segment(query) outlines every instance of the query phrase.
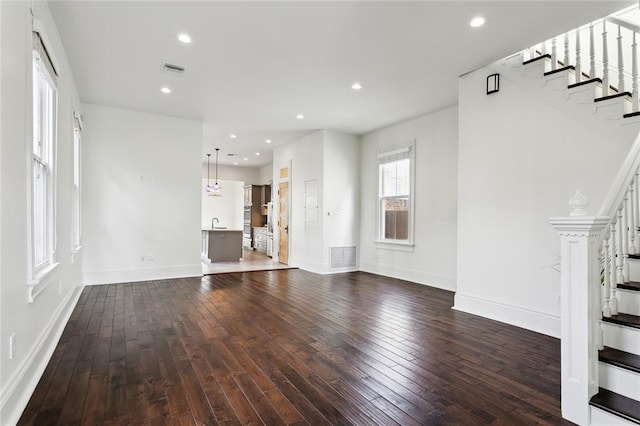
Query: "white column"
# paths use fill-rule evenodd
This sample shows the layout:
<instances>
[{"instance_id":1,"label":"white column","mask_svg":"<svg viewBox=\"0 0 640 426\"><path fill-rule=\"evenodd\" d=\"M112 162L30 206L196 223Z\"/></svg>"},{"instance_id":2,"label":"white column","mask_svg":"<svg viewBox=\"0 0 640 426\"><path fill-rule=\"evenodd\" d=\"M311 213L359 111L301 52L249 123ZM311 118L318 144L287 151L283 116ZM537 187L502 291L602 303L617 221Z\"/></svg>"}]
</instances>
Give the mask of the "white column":
<instances>
[{"instance_id":1,"label":"white column","mask_svg":"<svg viewBox=\"0 0 640 426\"><path fill-rule=\"evenodd\" d=\"M569 54L570 50L569 49L569 33L565 33L564 36L564 49L563 66L566 67L570 65Z\"/></svg>"},{"instance_id":2,"label":"white column","mask_svg":"<svg viewBox=\"0 0 640 426\"><path fill-rule=\"evenodd\" d=\"M551 39L551 71L556 70L557 66L557 46L556 39L555 37Z\"/></svg>"},{"instance_id":3,"label":"white column","mask_svg":"<svg viewBox=\"0 0 640 426\"><path fill-rule=\"evenodd\" d=\"M636 34L637 33L633 32L632 55L632 112L637 112L639 108L638 81L638 68L637 49Z\"/></svg>"},{"instance_id":4,"label":"white column","mask_svg":"<svg viewBox=\"0 0 640 426\"><path fill-rule=\"evenodd\" d=\"M560 233L561 273L561 373L562 417L578 424L589 424L590 419L589 400L598 390L597 362L598 364L598 323L601 313L601 287L600 283L598 235L609 222L607 217L574 216L569 217L551 218L550 223Z\"/></svg>"}]
</instances>

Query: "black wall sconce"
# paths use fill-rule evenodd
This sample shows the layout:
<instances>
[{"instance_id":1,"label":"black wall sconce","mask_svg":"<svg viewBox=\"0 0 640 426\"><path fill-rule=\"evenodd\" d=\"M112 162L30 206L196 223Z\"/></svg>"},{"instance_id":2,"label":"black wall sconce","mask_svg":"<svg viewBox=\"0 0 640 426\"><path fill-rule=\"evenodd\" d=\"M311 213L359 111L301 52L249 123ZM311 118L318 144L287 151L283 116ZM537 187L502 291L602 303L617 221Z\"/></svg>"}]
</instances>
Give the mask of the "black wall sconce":
<instances>
[{"instance_id":1,"label":"black wall sconce","mask_svg":"<svg viewBox=\"0 0 640 426\"><path fill-rule=\"evenodd\" d=\"M487 77L486 88L486 93L487 95L498 92L499 90L499 79L500 75L498 74L492 74Z\"/></svg>"}]
</instances>

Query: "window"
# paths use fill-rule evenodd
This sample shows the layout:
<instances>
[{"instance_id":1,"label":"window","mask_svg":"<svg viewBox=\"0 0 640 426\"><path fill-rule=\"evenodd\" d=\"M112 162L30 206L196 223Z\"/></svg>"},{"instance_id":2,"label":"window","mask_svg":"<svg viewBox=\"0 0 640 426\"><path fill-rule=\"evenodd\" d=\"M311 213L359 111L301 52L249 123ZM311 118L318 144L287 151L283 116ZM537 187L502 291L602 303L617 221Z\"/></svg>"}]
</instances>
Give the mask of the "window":
<instances>
[{"instance_id":1,"label":"window","mask_svg":"<svg viewBox=\"0 0 640 426\"><path fill-rule=\"evenodd\" d=\"M413 146L407 146L378 154L379 180L378 207L378 218L379 230L378 241L394 243L411 244L413 228L412 223L412 196L413 190L412 180Z\"/></svg>"},{"instance_id":2,"label":"window","mask_svg":"<svg viewBox=\"0 0 640 426\"><path fill-rule=\"evenodd\" d=\"M31 210L30 233L32 279L30 284L37 284L41 276L49 271L54 265L55 236L54 229L55 200L54 196L55 178L54 152L55 148L57 94L55 82L56 73L38 32L33 32L33 135L31 155L31 193L30 202Z\"/></svg>"},{"instance_id":3,"label":"window","mask_svg":"<svg viewBox=\"0 0 640 426\"><path fill-rule=\"evenodd\" d=\"M72 252L76 252L80 249L82 241L81 240L81 160L82 156L81 121L81 117L79 113L75 113L74 116L75 123L73 137L74 135L73 146L73 170L72 207Z\"/></svg>"}]
</instances>

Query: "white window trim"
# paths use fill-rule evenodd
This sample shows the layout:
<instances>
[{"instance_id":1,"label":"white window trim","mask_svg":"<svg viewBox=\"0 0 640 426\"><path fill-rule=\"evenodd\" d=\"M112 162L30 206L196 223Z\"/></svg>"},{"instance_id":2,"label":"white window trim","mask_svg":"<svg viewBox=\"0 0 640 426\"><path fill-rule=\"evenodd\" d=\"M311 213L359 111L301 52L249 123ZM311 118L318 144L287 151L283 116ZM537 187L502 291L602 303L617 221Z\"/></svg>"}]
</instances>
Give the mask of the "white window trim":
<instances>
[{"instance_id":1,"label":"white window trim","mask_svg":"<svg viewBox=\"0 0 640 426\"><path fill-rule=\"evenodd\" d=\"M82 144L83 146L81 133L83 126L81 113L74 111L73 116L73 162L72 202L72 208L71 253L73 255L77 254L83 248L82 241ZM75 256L72 256L72 262L75 262ZM76 184L76 171L78 175Z\"/></svg>"},{"instance_id":2,"label":"white window trim","mask_svg":"<svg viewBox=\"0 0 640 426\"><path fill-rule=\"evenodd\" d=\"M409 142L380 150L376 157L376 171L377 183L375 187L376 193L375 195L376 205L375 237L374 242L376 248L400 251L412 252L415 245L414 239L415 225L415 139ZM409 219L408 240L403 240L387 239L381 238L381 232L382 228L381 221L382 211L381 213L380 190L380 174L379 159L401 153L409 151L410 168L409 215Z\"/></svg>"},{"instance_id":3,"label":"white window trim","mask_svg":"<svg viewBox=\"0 0 640 426\"><path fill-rule=\"evenodd\" d=\"M56 261L56 248L57 244L56 225L57 198L56 194L57 182L57 142L58 120L58 89L53 77L49 75L49 71L45 68L44 75L53 89L52 137L48 149L47 162L49 166L49 178L47 192L47 201L50 211L47 212L47 241L46 245L47 255L47 260L37 265L35 263L35 245L33 231L35 226L33 212L34 161L38 158L33 150L33 139L35 135L31 132L27 159L29 172L28 177L27 203L29 215L29 223L27 235L28 259L28 275L27 280L28 302L33 303L36 297L40 294L54 281L52 274L58 267L60 263ZM33 31L37 32L48 50L49 57L55 68L55 60L51 55L50 45L39 21L34 19L33 24ZM32 45L32 62L31 69L33 74L36 65L36 60L42 61ZM33 86L31 86L32 94L30 98L33 103ZM33 115L30 128L33 133ZM32 74L32 83L36 77ZM33 114L33 105L31 109Z\"/></svg>"}]
</instances>

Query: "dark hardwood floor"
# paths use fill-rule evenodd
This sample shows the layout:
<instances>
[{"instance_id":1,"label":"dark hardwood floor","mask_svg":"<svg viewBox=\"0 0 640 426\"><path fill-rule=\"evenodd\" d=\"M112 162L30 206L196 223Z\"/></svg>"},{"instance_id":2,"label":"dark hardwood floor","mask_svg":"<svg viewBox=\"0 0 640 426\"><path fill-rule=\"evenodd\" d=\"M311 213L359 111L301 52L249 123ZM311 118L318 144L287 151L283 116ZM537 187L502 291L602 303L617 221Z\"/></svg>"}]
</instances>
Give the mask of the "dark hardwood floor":
<instances>
[{"instance_id":1,"label":"dark hardwood floor","mask_svg":"<svg viewBox=\"0 0 640 426\"><path fill-rule=\"evenodd\" d=\"M322 276L299 270L286 270L207 276L200 278L98 286L85 288L49 364L18 424L114 424L239 424L476 425L571 424L560 419L559 340L452 310L454 293L361 272Z\"/></svg>"}]
</instances>

